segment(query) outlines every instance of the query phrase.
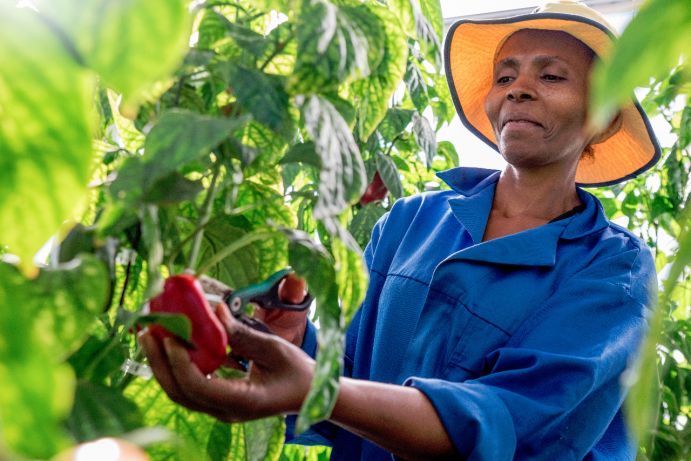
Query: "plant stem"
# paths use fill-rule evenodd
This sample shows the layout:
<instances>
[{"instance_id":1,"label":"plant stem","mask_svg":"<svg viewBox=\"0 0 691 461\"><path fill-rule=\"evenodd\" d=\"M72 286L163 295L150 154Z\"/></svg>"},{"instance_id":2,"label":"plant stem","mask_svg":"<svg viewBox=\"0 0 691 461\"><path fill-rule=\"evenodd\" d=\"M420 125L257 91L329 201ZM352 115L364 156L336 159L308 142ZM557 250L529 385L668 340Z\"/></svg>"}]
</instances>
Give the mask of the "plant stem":
<instances>
[{"instance_id":1,"label":"plant stem","mask_svg":"<svg viewBox=\"0 0 691 461\"><path fill-rule=\"evenodd\" d=\"M218 178L220 174L220 164L216 163L210 185L204 202L202 206L202 215L200 219L199 224L195 232L189 261L188 268L194 271L198 258L202 240L203 240L204 228L210 219L211 213L213 206L213 202L216 192L216 186Z\"/></svg>"},{"instance_id":2,"label":"plant stem","mask_svg":"<svg viewBox=\"0 0 691 461\"><path fill-rule=\"evenodd\" d=\"M276 235L276 232L270 231L261 231L254 233L245 235L222 249L209 259L203 266L199 268L198 273L201 274L205 273L210 268L236 251L258 240L262 240Z\"/></svg>"}]
</instances>

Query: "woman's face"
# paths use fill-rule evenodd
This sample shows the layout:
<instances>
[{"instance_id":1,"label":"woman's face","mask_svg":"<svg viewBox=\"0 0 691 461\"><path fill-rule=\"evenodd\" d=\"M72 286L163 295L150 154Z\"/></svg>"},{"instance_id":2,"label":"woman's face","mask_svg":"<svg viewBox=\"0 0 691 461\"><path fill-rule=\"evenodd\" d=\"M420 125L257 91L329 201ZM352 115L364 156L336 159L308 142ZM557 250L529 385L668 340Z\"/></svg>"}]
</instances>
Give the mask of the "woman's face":
<instances>
[{"instance_id":1,"label":"woman's face","mask_svg":"<svg viewBox=\"0 0 691 461\"><path fill-rule=\"evenodd\" d=\"M495 133L499 150L508 163L516 167L531 168L541 167L558 163L575 172L578 159L590 140L585 128L586 121L588 94L588 77L593 58L591 51L579 41L564 32L529 30L522 30L509 37L499 51L495 59L493 84L485 100L485 110Z\"/></svg>"}]
</instances>

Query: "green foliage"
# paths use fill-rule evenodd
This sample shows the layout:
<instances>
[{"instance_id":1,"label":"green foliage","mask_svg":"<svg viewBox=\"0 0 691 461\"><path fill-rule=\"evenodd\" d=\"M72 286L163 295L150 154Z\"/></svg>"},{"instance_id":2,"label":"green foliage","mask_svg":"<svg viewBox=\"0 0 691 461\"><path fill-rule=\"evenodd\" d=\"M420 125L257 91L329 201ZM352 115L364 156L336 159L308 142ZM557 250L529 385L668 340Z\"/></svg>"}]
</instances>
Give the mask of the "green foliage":
<instances>
[{"instance_id":1,"label":"green foliage","mask_svg":"<svg viewBox=\"0 0 691 461\"><path fill-rule=\"evenodd\" d=\"M341 366L344 327L362 301L368 283L361 252L377 219L401 196L423 190L434 177L430 165L449 166L444 153L436 154L433 128L448 118L436 89L442 25L438 0L384 4L380 1L278 0L193 2L154 0L80 2L60 0L36 2L39 11L2 5L0 97L4 123L0 127L0 218L14 224L0 231L3 253L18 257L24 273L36 275L32 254L69 219L82 221L56 242L47 267L32 281L8 263L0 265L0 316L4 316L0 368L2 436L0 442L13 455L46 459L68 443L106 436L131 437L141 428L165 427L168 431L147 448L154 459L279 459L283 442L282 418L229 426L171 403L155 381L139 377L148 374L131 331L155 320L185 337L190 326L178 317L145 316L144 305L160 288L163 277L192 267L235 288L257 282L290 263L307 281L317 300L314 316L321 323L315 380L299 417L298 430L328 417L335 403ZM391 194L380 202L361 207L358 200L377 169ZM424 99L404 91L403 77L413 67L421 74L415 89ZM324 459L328 451L314 450L307 454L294 450L291 459ZM430 105L437 120L431 126L419 115ZM26 306L18 316L9 306ZM398 5L410 27L402 25Z\"/></svg>"},{"instance_id":2,"label":"green foliage","mask_svg":"<svg viewBox=\"0 0 691 461\"><path fill-rule=\"evenodd\" d=\"M685 3L651 1L638 15L624 34L611 62L596 78L597 85L611 85L607 99L601 94L604 109L631 94L634 86L646 83L646 79L657 76L642 103L650 115L657 115L668 123L674 136L673 146L664 149L661 161L649 172L625 184L599 193L609 216L623 220L653 248L662 285L657 309L651 320L651 332L643 346L640 359L627 378L627 384L632 385L627 402L627 413L632 427L641 442L639 458L651 460L685 460L690 456L691 410L691 352L688 333L691 308L689 269L691 242L689 231L689 208L691 160L689 143L691 103L688 98L689 78L684 66L678 66L680 52L688 54L687 41L675 41L691 31L691 22L679 29L670 29L667 23L663 29L649 29L656 21L674 16L674 21L685 21L685 15L691 15L691 7ZM668 39L674 43L662 53L654 44Z\"/></svg>"}]
</instances>

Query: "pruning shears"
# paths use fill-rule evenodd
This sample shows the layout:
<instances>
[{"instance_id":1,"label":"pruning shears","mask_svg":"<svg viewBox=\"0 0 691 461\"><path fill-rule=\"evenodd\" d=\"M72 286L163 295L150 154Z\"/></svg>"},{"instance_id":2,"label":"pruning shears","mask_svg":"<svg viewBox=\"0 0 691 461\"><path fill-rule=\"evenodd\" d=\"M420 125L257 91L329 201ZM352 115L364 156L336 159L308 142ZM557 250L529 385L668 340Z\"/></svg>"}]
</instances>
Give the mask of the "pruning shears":
<instances>
[{"instance_id":1,"label":"pruning shears","mask_svg":"<svg viewBox=\"0 0 691 461\"><path fill-rule=\"evenodd\" d=\"M278 289L281 281L293 271L288 267L273 274L263 281L241 288L234 290L225 289L222 298L229 308L232 315L241 322L255 329L265 332L271 333L270 329L262 322L250 315L252 309L250 304L256 304L265 309L272 310L274 309L292 311L303 311L309 308L315 298L308 292L300 304L292 304L282 301L279 297Z\"/></svg>"}]
</instances>

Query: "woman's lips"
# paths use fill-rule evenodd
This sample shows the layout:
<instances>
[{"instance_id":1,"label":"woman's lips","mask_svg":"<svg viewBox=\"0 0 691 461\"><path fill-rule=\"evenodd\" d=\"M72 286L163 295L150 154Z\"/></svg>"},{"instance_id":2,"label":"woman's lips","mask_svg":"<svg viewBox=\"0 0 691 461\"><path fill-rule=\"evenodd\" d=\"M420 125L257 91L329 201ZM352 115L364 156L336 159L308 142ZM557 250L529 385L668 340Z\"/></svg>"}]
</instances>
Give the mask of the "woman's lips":
<instances>
[{"instance_id":1,"label":"woman's lips","mask_svg":"<svg viewBox=\"0 0 691 461\"><path fill-rule=\"evenodd\" d=\"M507 130L511 131L516 130L532 129L537 128L542 128L542 125L532 121L526 120L508 120L504 125L502 129L502 133Z\"/></svg>"}]
</instances>

